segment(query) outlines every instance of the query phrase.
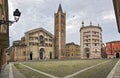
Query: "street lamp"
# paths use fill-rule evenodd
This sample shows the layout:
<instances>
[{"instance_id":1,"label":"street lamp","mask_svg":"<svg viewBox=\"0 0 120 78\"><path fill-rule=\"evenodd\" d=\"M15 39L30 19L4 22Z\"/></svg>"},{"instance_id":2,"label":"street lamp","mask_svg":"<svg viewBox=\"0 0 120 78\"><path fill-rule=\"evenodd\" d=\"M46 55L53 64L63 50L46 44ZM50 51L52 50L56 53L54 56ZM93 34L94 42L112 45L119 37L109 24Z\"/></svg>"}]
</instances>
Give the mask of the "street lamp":
<instances>
[{"instance_id":1,"label":"street lamp","mask_svg":"<svg viewBox=\"0 0 120 78\"><path fill-rule=\"evenodd\" d=\"M21 12L17 9L16 9L13 14L14 18L16 22L18 21L21 14Z\"/></svg>"},{"instance_id":2,"label":"street lamp","mask_svg":"<svg viewBox=\"0 0 120 78\"><path fill-rule=\"evenodd\" d=\"M15 21L4 20L0 20L0 26L3 24L7 24L11 25L15 22L19 22L18 21L20 17L21 13L19 10L20 9L16 9L13 13L14 19Z\"/></svg>"}]
</instances>

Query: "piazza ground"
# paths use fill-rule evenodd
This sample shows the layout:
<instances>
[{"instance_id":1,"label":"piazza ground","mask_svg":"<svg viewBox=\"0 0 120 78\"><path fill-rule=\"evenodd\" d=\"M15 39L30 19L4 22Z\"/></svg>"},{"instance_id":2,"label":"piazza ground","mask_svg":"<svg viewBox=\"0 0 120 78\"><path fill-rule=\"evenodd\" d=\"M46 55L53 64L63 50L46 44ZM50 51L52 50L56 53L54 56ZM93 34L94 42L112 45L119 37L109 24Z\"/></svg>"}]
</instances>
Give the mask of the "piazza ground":
<instances>
[{"instance_id":1,"label":"piazza ground","mask_svg":"<svg viewBox=\"0 0 120 78\"><path fill-rule=\"evenodd\" d=\"M43 61L31 62L27 62L16 63L14 64L17 69L27 78L51 78L43 74L41 74L28 68L24 66L23 65L25 65L37 70L40 71L53 75L60 78L67 78L67 76L77 72L85 69L89 67L96 66L80 73L76 74L77 75L70 77L73 78L106 78L106 77L115 65L117 63L118 59L93 59L89 60L59 60ZM22 66L21 63L23 64Z\"/></svg>"}]
</instances>

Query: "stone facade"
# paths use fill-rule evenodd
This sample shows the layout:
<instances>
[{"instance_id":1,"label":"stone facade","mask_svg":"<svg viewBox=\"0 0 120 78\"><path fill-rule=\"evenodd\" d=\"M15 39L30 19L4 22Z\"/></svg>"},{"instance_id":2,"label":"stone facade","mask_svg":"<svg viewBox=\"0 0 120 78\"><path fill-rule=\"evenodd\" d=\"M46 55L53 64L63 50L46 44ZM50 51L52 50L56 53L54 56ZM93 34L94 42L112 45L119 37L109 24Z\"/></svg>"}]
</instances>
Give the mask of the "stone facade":
<instances>
[{"instance_id":1,"label":"stone facade","mask_svg":"<svg viewBox=\"0 0 120 78\"><path fill-rule=\"evenodd\" d=\"M55 54L55 58L58 59L64 58L66 54L65 50L66 42L66 13L63 13L62 8L60 3L59 5L58 12L54 14L54 43L55 47L54 48Z\"/></svg>"},{"instance_id":2,"label":"stone facade","mask_svg":"<svg viewBox=\"0 0 120 78\"><path fill-rule=\"evenodd\" d=\"M25 32L25 43L27 46L27 52L26 50L27 54L26 52L27 58L27 60L39 60L46 59L50 59L54 58L54 46L53 41L54 43L53 35L49 32L46 30L42 28L36 28L38 29L34 29L27 32Z\"/></svg>"},{"instance_id":3,"label":"stone facade","mask_svg":"<svg viewBox=\"0 0 120 78\"><path fill-rule=\"evenodd\" d=\"M0 71L2 66L2 65L6 63L6 48L10 47L9 46L9 26L4 24L1 24L0 27ZM8 0L0 0L0 20L8 20Z\"/></svg>"},{"instance_id":4,"label":"stone facade","mask_svg":"<svg viewBox=\"0 0 120 78\"><path fill-rule=\"evenodd\" d=\"M99 25L97 26L93 26L91 21L89 26L84 26L84 22L82 22L82 27L80 29L80 37L81 51L80 50L81 54L81 57L82 59L87 58L101 58L101 52L102 38L102 30L100 26Z\"/></svg>"},{"instance_id":5,"label":"stone facade","mask_svg":"<svg viewBox=\"0 0 120 78\"><path fill-rule=\"evenodd\" d=\"M107 42L106 45L106 50L107 58L119 58L120 56L120 41L110 41L112 42Z\"/></svg>"},{"instance_id":6,"label":"stone facade","mask_svg":"<svg viewBox=\"0 0 120 78\"><path fill-rule=\"evenodd\" d=\"M12 62L14 61L14 51L13 53L14 50L12 45L11 48L10 46L8 50L9 54L9 61Z\"/></svg>"},{"instance_id":7,"label":"stone facade","mask_svg":"<svg viewBox=\"0 0 120 78\"><path fill-rule=\"evenodd\" d=\"M67 43L66 46L66 57L71 58L80 58L80 45L74 44L76 43L70 42L72 43Z\"/></svg>"},{"instance_id":8,"label":"stone facade","mask_svg":"<svg viewBox=\"0 0 120 78\"><path fill-rule=\"evenodd\" d=\"M11 47L9 51L10 51L10 61L15 61L13 62L18 61L26 61L27 57L26 59L26 54L27 46L25 45L25 41L24 37L20 40L18 40L13 42L13 46Z\"/></svg>"},{"instance_id":9,"label":"stone facade","mask_svg":"<svg viewBox=\"0 0 120 78\"><path fill-rule=\"evenodd\" d=\"M116 17L117 27L118 25L118 31L120 34L120 0L113 0L114 9Z\"/></svg>"}]
</instances>

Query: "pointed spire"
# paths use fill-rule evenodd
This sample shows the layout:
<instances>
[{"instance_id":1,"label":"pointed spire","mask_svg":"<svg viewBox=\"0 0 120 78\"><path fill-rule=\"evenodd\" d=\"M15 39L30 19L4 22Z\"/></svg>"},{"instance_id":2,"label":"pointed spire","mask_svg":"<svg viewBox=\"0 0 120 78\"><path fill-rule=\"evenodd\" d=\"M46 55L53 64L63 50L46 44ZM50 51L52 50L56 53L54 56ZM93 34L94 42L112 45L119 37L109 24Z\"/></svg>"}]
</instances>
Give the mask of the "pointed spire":
<instances>
[{"instance_id":1,"label":"pointed spire","mask_svg":"<svg viewBox=\"0 0 120 78\"><path fill-rule=\"evenodd\" d=\"M92 21L90 21L90 26L92 26Z\"/></svg>"},{"instance_id":2,"label":"pointed spire","mask_svg":"<svg viewBox=\"0 0 120 78\"><path fill-rule=\"evenodd\" d=\"M100 26L98 23L98 28Z\"/></svg>"},{"instance_id":3,"label":"pointed spire","mask_svg":"<svg viewBox=\"0 0 120 78\"><path fill-rule=\"evenodd\" d=\"M82 26L84 26L84 21L82 21Z\"/></svg>"},{"instance_id":4,"label":"pointed spire","mask_svg":"<svg viewBox=\"0 0 120 78\"><path fill-rule=\"evenodd\" d=\"M62 9L61 4L59 4L58 11L58 12L61 11L62 13Z\"/></svg>"}]
</instances>

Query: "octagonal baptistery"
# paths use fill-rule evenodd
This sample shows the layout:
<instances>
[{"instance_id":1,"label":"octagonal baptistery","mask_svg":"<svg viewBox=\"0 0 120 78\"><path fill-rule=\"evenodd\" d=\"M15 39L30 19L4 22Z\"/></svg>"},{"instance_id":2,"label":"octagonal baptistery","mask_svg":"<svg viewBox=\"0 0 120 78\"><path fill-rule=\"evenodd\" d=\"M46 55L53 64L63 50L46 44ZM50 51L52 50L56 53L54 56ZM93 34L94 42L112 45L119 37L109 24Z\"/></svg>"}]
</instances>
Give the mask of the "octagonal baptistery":
<instances>
[{"instance_id":1,"label":"octagonal baptistery","mask_svg":"<svg viewBox=\"0 0 120 78\"><path fill-rule=\"evenodd\" d=\"M101 58L101 52L102 38L102 29L99 25L98 23L98 26L96 26L92 25L92 23L91 21L89 26L84 26L84 22L82 22L82 27L80 29L80 38L81 52L80 50L81 54L80 54L82 59L89 58Z\"/></svg>"}]
</instances>

